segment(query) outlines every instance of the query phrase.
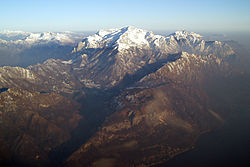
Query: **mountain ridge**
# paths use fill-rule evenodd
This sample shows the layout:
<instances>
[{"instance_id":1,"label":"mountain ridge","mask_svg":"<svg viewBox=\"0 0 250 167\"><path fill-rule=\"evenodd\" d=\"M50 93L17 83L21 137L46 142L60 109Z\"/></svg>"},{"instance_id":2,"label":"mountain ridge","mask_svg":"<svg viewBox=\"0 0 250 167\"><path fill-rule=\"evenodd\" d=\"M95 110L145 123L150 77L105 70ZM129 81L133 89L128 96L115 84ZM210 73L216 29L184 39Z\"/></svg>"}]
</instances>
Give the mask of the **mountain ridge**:
<instances>
[{"instance_id":1,"label":"mountain ridge","mask_svg":"<svg viewBox=\"0 0 250 167\"><path fill-rule=\"evenodd\" d=\"M83 35L84 34L79 33L79 34L72 32L44 32L38 33L19 31L15 31L3 30L5 31L0 31L0 38L2 41L3 42L17 44L28 45L41 44L50 42L54 42L64 44L74 43L75 41L80 39Z\"/></svg>"},{"instance_id":2,"label":"mountain ridge","mask_svg":"<svg viewBox=\"0 0 250 167\"><path fill-rule=\"evenodd\" d=\"M61 110L56 110L52 113L50 112L53 107L47 110L48 105L68 109L71 104L83 108L77 110L76 115L68 115L74 117L79 126L69 120L69 126L74 125L73 134L59 144L52 148L50 144L44 142L44 146L52 149L45 152L41 149L48 162L53 162L52 166L94 166L101 162L111 161L113 166L150 166L166 161L179 154L192 148L195 142L200 135L221 126L232 111L232 103L214 103L212 98L209 94L210 90L219 91L209 84L218 78L222 80L230 78L239 73L231 64L230 56L235 56L233 49L225 43L217 41L204 41L200 35L183 31L178 31L167 36L155 35L151 32L133 27L124 27L119 29L102 30L91 36L85 38L73 49L68 59L48 59L42 63L31 65L26 68L5 66L0 68L0 89L4 90L0 94L3 100L0 106L1 114L8 118L8 123L19 118L16 112L16 104L27 104L30 97L37 97L33 99L34 108L31 108L33 115L25 112L28 105L22 106L26 109L20 113L27 114L22 124L32 125L33 117L45 112L46 118L52 116L51 122L57 122L59 127L63 126ZM44 139L44 135L39 135L39 126L46 132L46 124L39 124L38 129L32 129L35 133L34 140ZM29 152L24 157L28 158L32 157L32 164L34 159L34 151L27 149ZM25 139L29 139L24 132L17 130ZM7 95L11 93L14 98L8 101ZM10 145L12 144L3 138L2 140ZM8 117L8 112L12 113L13 117ZM61 101L53 101L53 97ZM31 146L27 144L21 148ZM47 127L53 127L52 123ZM6 148L0 147L0 151ZM28 97L26 92L30 92ZM4 132L8 131L5 127Z\"/></svg>"},{"instance_id":3,"label":"mountain ridge","mask_svg":"<svg viewBox=\"0 0 250 167\"><path fill-rule=\"evenodd\" d=\"M124 27L119 29L113 29L105 31L100 31L95 34L84 39L73 49L73 54L81 60L81 64L80 67L84 67L83 75L83 79L88 80L99 85L106 84L108 88L117 85L123 78L127 74L132 74L148 64L151 64L164 59L168 59L169 55L185 52L192 54L207 56L208 55L213 54L219 58L226 59L224 60L234 57L235 53L231 47L225 43L216 41L204 41L200 35L193 33L188 33L183 31L175 33L166 37L158 35L154 35L152 32L132 27ZM99 75L104 76L101 81Z\"/></svg>"}]
</instances>

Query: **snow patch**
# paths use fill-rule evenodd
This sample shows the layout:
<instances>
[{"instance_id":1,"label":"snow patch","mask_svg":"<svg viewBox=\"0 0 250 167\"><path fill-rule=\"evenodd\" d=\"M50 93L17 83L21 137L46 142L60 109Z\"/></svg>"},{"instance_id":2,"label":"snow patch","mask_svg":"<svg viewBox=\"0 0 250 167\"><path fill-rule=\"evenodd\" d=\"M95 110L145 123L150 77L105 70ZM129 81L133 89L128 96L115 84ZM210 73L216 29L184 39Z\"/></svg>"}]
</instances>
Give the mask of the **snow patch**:
<instances>
[{"instance_id":1,"label":"snow patch","mask_svg":"<svg viewBox=\"0 0 250 167\"><path fill-rule=\"evenodd\" d=\"M72 64L73 63L72 60L67 60L69 61L62 61L63 64Z\"/></svg>"}]
</instances>

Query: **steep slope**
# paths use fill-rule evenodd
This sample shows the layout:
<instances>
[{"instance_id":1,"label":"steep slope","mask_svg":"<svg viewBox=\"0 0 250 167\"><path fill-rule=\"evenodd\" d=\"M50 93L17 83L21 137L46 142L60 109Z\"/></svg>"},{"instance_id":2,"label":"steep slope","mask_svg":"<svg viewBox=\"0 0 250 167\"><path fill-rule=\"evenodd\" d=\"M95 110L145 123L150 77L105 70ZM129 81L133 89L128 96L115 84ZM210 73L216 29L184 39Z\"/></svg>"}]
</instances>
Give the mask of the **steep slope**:
<instances>
[{"instance_id":1,"label":"steep slope","mask_svg":"<svg viewBox=\"0 0 250 167\"><path fill-rule=\"evenodd\" d=\"M206 84L205 83L206 79L211 78L213 77L215 72L218 74L216 75L223 74L230 71L230 66L228 62L214 55L200 56L202 55L189 54L183 51L179 59L173 62L165 64L164 66L159 69L154 73L152 73L144 77L137 83L136 82L136 86L141 87L156 87L167 83L174 82L178 84L197 84L197 86Z\"/></svg>"},{"instance_id":2,"label":"steep slope","mask_svg":"<svg viewBox=\"0 0 250 167\"><path fill-rule=\"evenodd\" d=\"M21 89L38 91L41 92L54 92L61 93L72 94L80 90L82 84L78 80L71 72L71 66L70 62L58 60L50 59L42 64L38 64L33 66L29 66L28 68L14 67L10 67L6 66L0 68L0 83L1 87L7 88L11 88L16 87Z\"/></svg>"},{"instance_id":3,"label":"steep slope","mask_svg":"<svg viewBox=\"0 0 250 167\"><path fill-rule=\"evenodd\" d=\"M192 54L207 55L212 54L227 60L235 54L231 47L224 43L216 41L204 41L200 35L193 33L188 33L184 31L179 31L166 37L158 35L155 35L151 32L133 27L125 27L120 29L102 30L92 36L86 38L77 45L79 46L73 50L81 63L77 64L75 67L78 71L78 75L83 80L93 83L94 87L104 87L109 88L120 84L126 75L133 75L139 70L148 65L159 62L166 63L173 60L168 56L184 51Z\"/></svg>"},{"instance_id":4,"label":"steep slope","mask_svg":"<svg viewBox=\"0 0 250 167\"><path fill-rule=\"evenodd\" d=\"M178 60L165 65L155 72L146 76L139 81L132 87L122 92L115 100L118 105L116 112L109 117L97 133L67 160L67 165L72 166L99 166L103 163L113 166L151 166L168 160L174 156L192 148L198 137L203 133L222 125L230 111L218 110L210 100L205 89L207 83L215 77L227 77L231 74L231 69L228 63L222 61L221 58L212 55L204 56L189 54L184 52Z\"/></svg>"},{"instance_id":5,"label":"steep slope","mask_svg":"<svg viewBox=\"0 0 250 167\"><path fill-rule=\"evenodd\" d=\"M0 163L7 166L11 164L11 166L43 166L51 163L48 155L51 150L70 139L72 130L76 128L80 119L83 117L79 115L80 105L74 101L57 94L52 93L42 94L38 92L28 91L15 88L12 88L0 94L0 144L1 142L0 151Z\"/></svg>"},{"instance_id":6,"label":"steep slope","mask_svg":"<svg viewBox=\"0 0 250 167\"><path fill-rule=\"evenodd\" d=\"M175 61L178 57L172 55L177 55L183 51L192 54L198 54L204 56L212 54L227 61L234 56L234 52L230 46L224 43L216 41L204 41L200 35L193 33L188 33L185 31L179 31L166 37L158 35L154 35L152 32L132 27L125 27L120 29L102 30L92 36L86 38L74 49L73 54L68 56L67 60L71 59L71 63L67 64L72 68L72 72L77 78L81 82L87 87L92 88L109 88L123 84L123 83L127 76L134 75L139 71L144 71L144 68L152 67L155 69L160 68L162 64L167 63L171 61ZM38 35L32 35L24 39L31 39L36 42L47 41L57 41L62 38L60 35L49 33L45 33ZM59 58L63 59L63 55ZM147 71L150 72L151 68Z\"/></svg>"},{"instance_id":7,"label":"steep slope","mask_svg":"<svg viewBox=\"0 0 250 167\"><path fill-rule=\"evenodd\" d=\"M65 166L101 166L105 165L116 166L149 166L166 161L176 155L192 148L195 142L200 135L223 124L231 110L227 110L214 102L207 90L215 90L208 84L216 78L230 78L234 71L229 63L235 55L231 47L223 42L203 40L199 34L182 31L178 31L167 36L155 35L151 32L133 27L125 27L120 29L102 30L94 35L83 39L73 51L68 61L49 59L41 64L33 65L26 68L4 66L0 68L0 95L6 98L10 90L17 89L23 92L17 95L24 98L18 101L18 105L24 104L25 107L19 107L21 115L26 113L28 102L20 103L26 100L26 91L33 91L40 96L34 99L34 103L44 104L38 98L50 99L51 105L58 106L53 99L62 95L77 100L82 103L85 110L82 114L87 119L77 129L74 135L74 140L69 141L67 137L54 147L55 160L65 161L66 156L74 152L65 162ZM53 108L53 111L58 118L62 113ZM63 99L60 108L68 108ZM40 108L31 108L40 116ZM36 135L33 140L47 137ZM50 39L50 34L44 34L44 38ZM31 121L25 117L24 124ZM52 135L51 140L60 140ZM73 122L67 126L75 127ZM49 95L57 93L53 98ZM43 155L48 156L46 150ZM4 112L9 108L3 108ZM73 144L74 148L70 148Z\"/></svg>"},{"instance_id":8,"label":"steep slope","mask_svg":"<svg viewBox=\"0 0 250 167\"><path fill-rule=\"evenodd\" d=\"M203 40L201 35L194 33L193 32L189 33L186 31L176 31L176 32L166 37L166 39L170 45L171 46L176 48L179 52L182 51L192 54L205 55L213 54L214 55L221 58L228 59L232 58L236 55L235 54L234 50L226 43L225 43L218 41L207 41ZM173 44L173 43L177 43L179 45L175 46Z\"/></svg>"}]
</instances>

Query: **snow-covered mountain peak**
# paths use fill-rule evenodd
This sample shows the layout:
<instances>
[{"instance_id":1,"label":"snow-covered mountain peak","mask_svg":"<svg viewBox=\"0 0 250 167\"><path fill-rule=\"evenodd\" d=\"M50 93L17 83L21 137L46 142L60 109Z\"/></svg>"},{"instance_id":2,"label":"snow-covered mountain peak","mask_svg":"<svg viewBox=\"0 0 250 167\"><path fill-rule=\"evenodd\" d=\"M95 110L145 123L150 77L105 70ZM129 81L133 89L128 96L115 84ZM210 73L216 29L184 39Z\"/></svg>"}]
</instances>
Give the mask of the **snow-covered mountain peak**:
<instances>
[{"instance_id":1,"label":"snow-covered mountain peak","mask_svg":"<svg viewBox=\"0 0 250 167\"><path fill-rule=\"evenodd\" d=\"M7 41L11 41L20 40L24 39L32 33L27 32L19 31L3 30L5 31L0 31L0 39Z\"/></svg>"},{"instance_id":2,"label":"snow-covered mountain peak","mask_svg":"<svg viewBox=\"0 0 250 167\"><path fill-rule=\"evenodd\" d=\"M101 30L96 33L96 35L101 36L99 37L104 37L108 35L108 36L117 35L121 35L127 32L132 33L130 32L137 31L146 31L141 29L140 29L133 26L126 26L126 27L111 29L105 30Z\"/></svg>"},{"instance_id":3,"label":"snow-covered mountain peak","mask_svg":"<svg viewBox=\"0 0 250 167\"><path fill-rule=\"evenodd\" d=\"M118 41L119 49L127 49L133 46L136 47L145 47L149 46L150 42L150 39L153 38L154 34L151 32L141 29L136 28L131 26L127 27L126 26L126 31L122 34Z\"/></svg>"},{"instance_id":4,"label":"snow-covered mountain peak","mask_svg":"<svg viewBox=\"0 0 250 167\"><path fill-rule=\"evenodd\" d=\"M116 49L121 54L126 55L126 58L128 58L128 53L131 53L131 56L134 56L136 52L145 52L154 53L154 56L158 56L160 57L165 55L178 53L183 51L196 54L205 55L214 54L220 57L227 57L234 54L234 50L222 42L212 41L205 41L202 36L198 34L193 32L181 31L177 31L174 33L167 36L155 35L153 32L130 26L126 27L106 30L101 30L95 34L84 39L78 45L73 52L79 52L79 54L87 53L90 54L94 54L94 51L104 50L109 49L106 51L110 52L109 48L110 49Z\"/></svg>"},{"instance_id":5,"label":"snow-covered mountain peak","mask_svg":"<svg viewBox=\"0 0 250 167\"><path fill-rule=\"evenodd\" d=\"M183 39L196 40L194 41L202 39L202 36L199 34L192 32L190 32L190 33L185 30L180 30L182 31L177 31L174 33L169 35L169 36L173 36L178 40Z\"/></svg>"},{"instance_id":6,"label":"snow-covered mountain peak","mask_svg":"<svg viewBox=\"0 0 250 167\"><path fill-rule=\"evenodd\" d=\"M2 31L0 31L0 34L8 35L12 36L15 35L26 34L24 35L30 34L28 32L20 31L4 30Z\"/></svg>"},{"instance_id":7,"label":"snow-covered mountain peak","mask_svg":"<svg viewBox=\"0 0 250 167\"><path fill-rule=\"evenodd\" d=\"M25 41L29 43L33 43L41 41L48 42L55 41L56 43L56 41L64 43L73 43L73 41L67 34L59 33L48 32L45 32L41 33L33 33L28 36L25 40Z\"/></svg>"},{"instance_id":8,"label":"snow-covered mountain peak","mask_svg":"<svg viewBox=\"0 0 250 167\"><path fill-rule=\"evenodd\" d=\"M16 44L27 45L27 46L35 44L44 44L52 42L55 43L66 44L70 44L75 43L75 41L83 38L83 34L79 33L79 34L72 32L60 32L56 33L52 32L46 32L36 33L19 31L15 31L3 30L5 31L0 31L0 36L1 42L2 44L4 40L5 41L4 43L8 42L11 44Z\"/></svg>"},{"instance_id":9,"label":"snow-covered mountain peak","mask_svg":"<svg viewBox=\"0 0 250 167\"><path fill-rule=\"evenodd\" d=\"M118 50L122 50L127 49L131 47L149 47L150 45L155 39L164 38L163 36L158 35L154 35L153 32L148 31L131 26L121 28L117 29L102 30L98 31L95 35L90 36L85 39L82 47L87 48L99 48L114 47L118 47Z\"/></svg>"}]
</instances>

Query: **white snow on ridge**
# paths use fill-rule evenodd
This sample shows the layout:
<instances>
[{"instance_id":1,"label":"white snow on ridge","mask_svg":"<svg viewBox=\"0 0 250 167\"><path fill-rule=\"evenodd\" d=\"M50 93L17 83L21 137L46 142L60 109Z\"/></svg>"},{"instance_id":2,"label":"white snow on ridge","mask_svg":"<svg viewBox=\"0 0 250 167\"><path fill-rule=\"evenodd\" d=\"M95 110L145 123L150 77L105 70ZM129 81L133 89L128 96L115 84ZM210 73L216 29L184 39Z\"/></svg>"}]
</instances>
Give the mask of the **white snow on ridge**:
<instances>
[{"instance_id":1,"label":"white snow on ridge","mask_svg":"<svg viewBox=\"0 0 250 167\"><path fill-rule=\"evenodd\" d=\"M19 31L18 31L4 30L2 31L0 31L0 34L3 35L10 36L23 35L29 35L30 33L29 32Z\"/></svg>"},{"instance_id":2,"label":"white snow on ridge","mask_svg":"<svg viewBox=\"0 0 250 167\"><path fill-rule=\"evenodd\" d=\"M147 38L148 37L150 36L152 32L150 32L140 29L138 29L134 27L127 27L127 31L125 31L122 35L122 36L117 42L119 46L119 49L126 49L132 46L149 46L149 42Z\"/></svg>"},{"instance_id":3,"label":"white snow on ridge","mask_svg":"<svg viewBox=\"0 0 250 167\"><path fill-rule=\"evenodd\" d=\"M77 52L86 49L91 48L95 49L97 48L101 49L106 48L116 48L120 51L127 51L131 48L130 52L136 52L136 49L155 51L162 54L168 54L177 53L183 51L190 53L201 54L218 54L222 56L230 55L234 54L233 50L222 42L214 41L205 41L202 36L196 33L192 32L188 32L184 30L176 32L167 36L157 35L150 31L145 30L131 26L126 27L106 30L100 30L95 34L84 38L83 36L77 35L77 33L69 32L54 33L50 32L38 33L28 33L20 31L6 31L0 32L0 43L5 44L11 43L14 44L19 44L23 45L28 46L35 44L46 44L51 42L61 44L73 44L76 40L83 39L78 45L72 52ZM3 38L9 38L13 40L6 40Z\"/></svg>"},{"instance_id":4,"label":"white snow on ridge","mask_svg":"<svg viewBox=\"0 0 250 167\"><path fill-rule=\"evenodd\" d=\"M40 34L35 34L33 33L24 40L29 43L34 43L40 41L56 41L64 43L73 43L73 41L68 35L60 33L45 32Z\"/></svg>"},{"instance_id":5,"label":"white snow on ridge","mask_svg":"<svg viewBox=\"0 0 250 167\"><path fill-rule=\"evenodd\" d=\"M158 35L154 35L153 32L147 31L142 29L136 28L132 26L127 26L129 27L124 27L120 29L101 30L96 33L95 35L87 37L85 42L86 46L86 48L100 48L109 47L114 46L112 47L118 46L119 51L120 50L127 49L131 47L149 47L155 40L155 45L158 45L159 39L164 38L163 36Z\"/></svg>"},{"instance_id":6,"label":"white snow on ridge","mask_svg":"<svg viewBox=\"0 0 250 167\"><path fill-rule=\"evenodd\" d=\"M211 54L215 54L221 57L226 57L229 55L233 55L234 53L233 49L222 42L214 41L205 41L202 36L196 33L192 32L188 32L184 30L176 32L167 36L155 35L153 32L137 28L132 26L125 27L116 29L102 30L91 36L87 37L83 40L78 45L74 50L76 52L91 48L94 49L116 48L120 52L125 54L134 52L138 52L135 50L138 49L151 51L162 54L158 56L177 53L184 51L190 53L205 55Z\"/></svg>"},{"instance_id":7,"label":"white snow on ridge","mask_svg":"<svg viewBox=\"0 0 250 167\"><path fill-rule=\"evenodd\" d=\"M57 33L50 32L36 33L27 32L19 31L13 31L5 30L0 32L0 39L1 41L5 41L14 44L21 44L25 45L38 44L42 43L43 44L51 42L54 42L62 44L75 43L75 41L83 38L83 34L81 33L77 34L73 32L68 31Z\"/></svg>"},{"instance_id":8,"label":"white snow on ridge","mask_svg":"<svg viewBox=\"0 0 250 167\"><path fill-rule=\"evenodd\" d=\"M199 41L201 41L203 37L199 34L192 32L190 32L190 33L184 30L180 31L176 31L175 33L171 34L168 36L166 37L168 38L172 37L172 36L176 38L177 40L186 39L187 39L194 42Z\"/></svg>"},{"instance_id":9,"label":"white snow on ridge","mask_svg":"<svg viewBox=\"0 0 250 167\"><path fill-rule=\"evenodd\" d=\"M168 36L156 35L152 32L137 28L132 26L128 26L128 27L119 28L115 29L103 30L98 31L96 34L88 37L81 43L81 46L78 50L90 48L99 48L114 47L118 47L119 51L128 49L132 47L142 48L147 49L147 48L158 49L163 49L168 50L174 47L176 47L176 40L185 39L186 39L193 42L191 43L202 41L202 36L196 33L192 32L190 33L186 31L176 31L175 33L171 34Z\"/></svg>"},{"instance_id":10,"label":"white snow on ridge","mask_svg":"<svg viewBox=\"0 0 250 167\"><path fill-rule=\"evenodd\" d=\"M73 63L72 60L67 60L69 61L62 61L63 64L72 64Z\"/></svg>"},{"instance_id":11,"label":"white snow on ridge","mask_svg":"<svg viewBox=\"0 0 250 167\"><path fill-rule=\"evenodd\" d=\"M201 38L203 37L199 34L192 32L188 33L187 31L183 30L181 31L177 31L173 34L170 35L175 35L177 37L181 38L185 38L189 36L192 36L197 38Z\"/></svg>"}]
</instances>

